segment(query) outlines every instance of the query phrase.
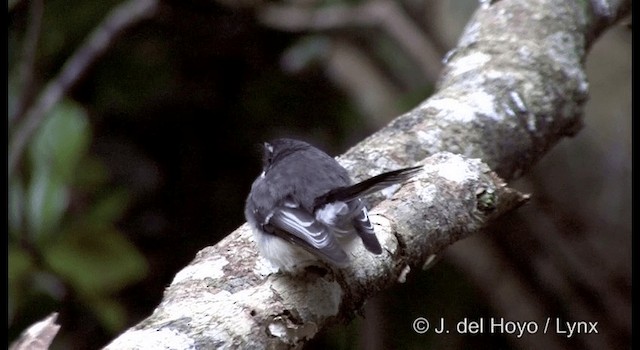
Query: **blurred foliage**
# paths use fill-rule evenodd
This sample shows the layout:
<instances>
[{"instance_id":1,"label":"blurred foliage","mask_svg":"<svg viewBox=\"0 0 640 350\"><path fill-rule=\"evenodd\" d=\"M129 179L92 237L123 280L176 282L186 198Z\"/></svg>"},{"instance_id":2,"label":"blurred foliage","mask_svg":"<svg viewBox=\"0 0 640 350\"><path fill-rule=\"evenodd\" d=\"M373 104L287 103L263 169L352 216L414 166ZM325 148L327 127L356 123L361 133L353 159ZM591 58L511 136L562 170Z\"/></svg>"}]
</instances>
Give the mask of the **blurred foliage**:
<instances>
[{"instance_id":1,"label":"blurred foliage","mask_svg":"<svg viewBox=\"0 0 640 350\"><path fill-rule=\"evenodd\" d=\"M35 310L31 309L43 295L58 303L70 297L93 312L105 328L113 331L123 328L126 318L126 311L112 295L126 286L144 277L147 269L145 259L114 225L121 217L130 200L126 190L109 187L104 169L94 157L88 154L91 132L86 112L76 103L66 100L57 105L45 118L43 123L28 145L28 156L21 173L9 180L9 262L8 266L9 288L9 329L19 331L26 321L25 316L34 313L42 315L56 310Z\"/></svg>"}]
</instances>

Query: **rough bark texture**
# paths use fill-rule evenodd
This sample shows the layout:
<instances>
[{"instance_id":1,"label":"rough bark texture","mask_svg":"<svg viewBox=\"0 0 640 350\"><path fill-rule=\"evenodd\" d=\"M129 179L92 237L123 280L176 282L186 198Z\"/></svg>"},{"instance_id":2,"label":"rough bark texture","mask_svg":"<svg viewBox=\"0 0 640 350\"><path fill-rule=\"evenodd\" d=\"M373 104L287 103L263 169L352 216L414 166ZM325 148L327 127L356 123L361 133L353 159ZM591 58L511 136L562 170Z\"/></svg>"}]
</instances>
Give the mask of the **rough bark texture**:
<instances>
[{"instance_id":1,"label":"rough bark texture","mask_svg":"<svg viewBox=\"0 0 640 350\"><path fill-rule=\"evenodd\" d=\"M579 129L588 87L583 65L589 45L600 32L630 9L630 1L484 1L465 30L456 49L450 53L436 94L341 156L340 160L357 180L403 166L425 164L423 175L404 186L391 198L384 201L371 212L386 253L374 257L361 250L356 250L352 267L338 271L320 268L298 276L273 274L258 256L246 224L214 246L202 249L191 264L178 273L166 291L162 302L151 316L127 331L108 345L108 349L162 348L173 349L202 348L287 348L302 344L327 324L351 318L375 291L402 280L408 268L419 267L431 254L439 252L449 244L479 230L496 217L518 206L526 197L505 187L501 180L480 162L469 158L480 158L502 177L512 179L524 172L563 136L572 135ZM463 154L465 158L447 153L441 151Z\"/></svg>"},{"instance_id":2,"label":"rough bark texture","mask_svg":"<svg viewBox=\"0 0 640 350\"><path fill-rule=\"evenodd\" d=\"M9 350L47 350L60 328L56 321L58 315L57 313L53 313L32 325L23 332L18 339L17 339L9 346Z\"/></svg>"}]
</instances>

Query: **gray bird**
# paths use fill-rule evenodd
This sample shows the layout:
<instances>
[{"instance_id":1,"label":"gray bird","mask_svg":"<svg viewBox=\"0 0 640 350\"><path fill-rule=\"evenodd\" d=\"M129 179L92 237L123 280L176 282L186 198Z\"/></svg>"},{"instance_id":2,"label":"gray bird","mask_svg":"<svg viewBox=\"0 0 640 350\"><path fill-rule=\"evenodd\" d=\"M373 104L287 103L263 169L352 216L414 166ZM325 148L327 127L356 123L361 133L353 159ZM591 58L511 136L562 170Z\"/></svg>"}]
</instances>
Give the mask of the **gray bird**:
<instances>
[{"instance_id":1,"label":"gray bird","mask_svg":"<svg viewBox=\"0 0 640 350\"><path fill-rule=\"evenodd\" d=\"M338 267L345 267L351 261L345 251L355 238L359 237L368 251L380 255L382 249L371 224L362 197L407 180L418 172L423 167L411 167L381 174L354 185L345 168L329 155L305 142L291 139L277 139L264 144L263 171L253 183L245 205L245 217L252 228L257 246L263 257L282 270L291 272L320 260Z\"/></svg>"}]
</instances>

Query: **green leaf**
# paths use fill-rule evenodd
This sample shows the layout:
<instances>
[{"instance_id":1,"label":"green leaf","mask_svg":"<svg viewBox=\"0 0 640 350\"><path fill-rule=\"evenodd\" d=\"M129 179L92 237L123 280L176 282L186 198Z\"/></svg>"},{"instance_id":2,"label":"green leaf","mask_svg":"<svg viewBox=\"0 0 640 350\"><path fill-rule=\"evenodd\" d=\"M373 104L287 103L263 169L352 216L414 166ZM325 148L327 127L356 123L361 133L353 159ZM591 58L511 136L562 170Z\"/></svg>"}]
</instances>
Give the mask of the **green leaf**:
<instances>
[{"instance_id":1,"label":"green leaf","mask_svg":"<svg viewBox=\"0 0 640 350\"><path fill-rule=\"evenodd\" d=\"M68 190L58 177L54 176L49 169L42 167L34 170L28 190L27 197L26 220L26 224L30 234L36 241L42 241L58 230L60 222L68 205L69 199L69 195Z\"/></svg>"},{"instance_id":2,"label":"green leaf","mask_svg":"<svg viewBox=\"0 0 640 350\"><path fill-rule=\"evenodd\" d=\"M146 276L147 268L146 260L126 238L118 231L109 227L92 228L88 227L78 227L68 231L53 244L44 248L44 255L47 262L57 274L63 276L78 290L87 296L102 295L117 291L131 283L139 280Z\"/></svg>"},{"instance_id":3,"label":"green leaf","mask_svg":"<svg viewBox=\"0 0 640 350\"><path fill-rule=\"evenodd\" d=\"M90 223L102 223L115 221L120 218L127 206L129 197L128 191L122 189L110 192L104 197L96 201L96 203L91 207L90 211L86 217L86 220Z\"/></svg>"},{"instance_id":4,"label":"green leaf","mask_svg":"<svg viewBox=\"0 0 640 350\"><path fill-rule=\"evenodd\" d=\"M64 101L56 105L34 137L30 149L30 158L33 169L48 168L65 183L70 183L74 175L79 161L88 149L91 135L86 114L83 109L76 104L68 101Z\"/></svg>"}]
</instances>

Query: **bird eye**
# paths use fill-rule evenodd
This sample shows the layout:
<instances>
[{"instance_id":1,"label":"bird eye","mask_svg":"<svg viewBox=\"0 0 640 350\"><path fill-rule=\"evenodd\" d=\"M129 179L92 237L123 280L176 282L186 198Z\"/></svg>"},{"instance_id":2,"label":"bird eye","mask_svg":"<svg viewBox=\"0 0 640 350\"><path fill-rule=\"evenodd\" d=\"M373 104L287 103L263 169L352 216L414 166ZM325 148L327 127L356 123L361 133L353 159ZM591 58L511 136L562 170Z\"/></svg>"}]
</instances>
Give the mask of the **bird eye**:
<instances>
[{"instance_id":1,"label":"bird eye","mask_svg":"<svg viewBox=\"0 0 640 350\"><path fill-rule=\"evenodd\" d=\"M273 157L273 146L266 142L265 141L264 146L263 163L265 167L267 167L272 163Z\"/></svg>"}]
</instances>

